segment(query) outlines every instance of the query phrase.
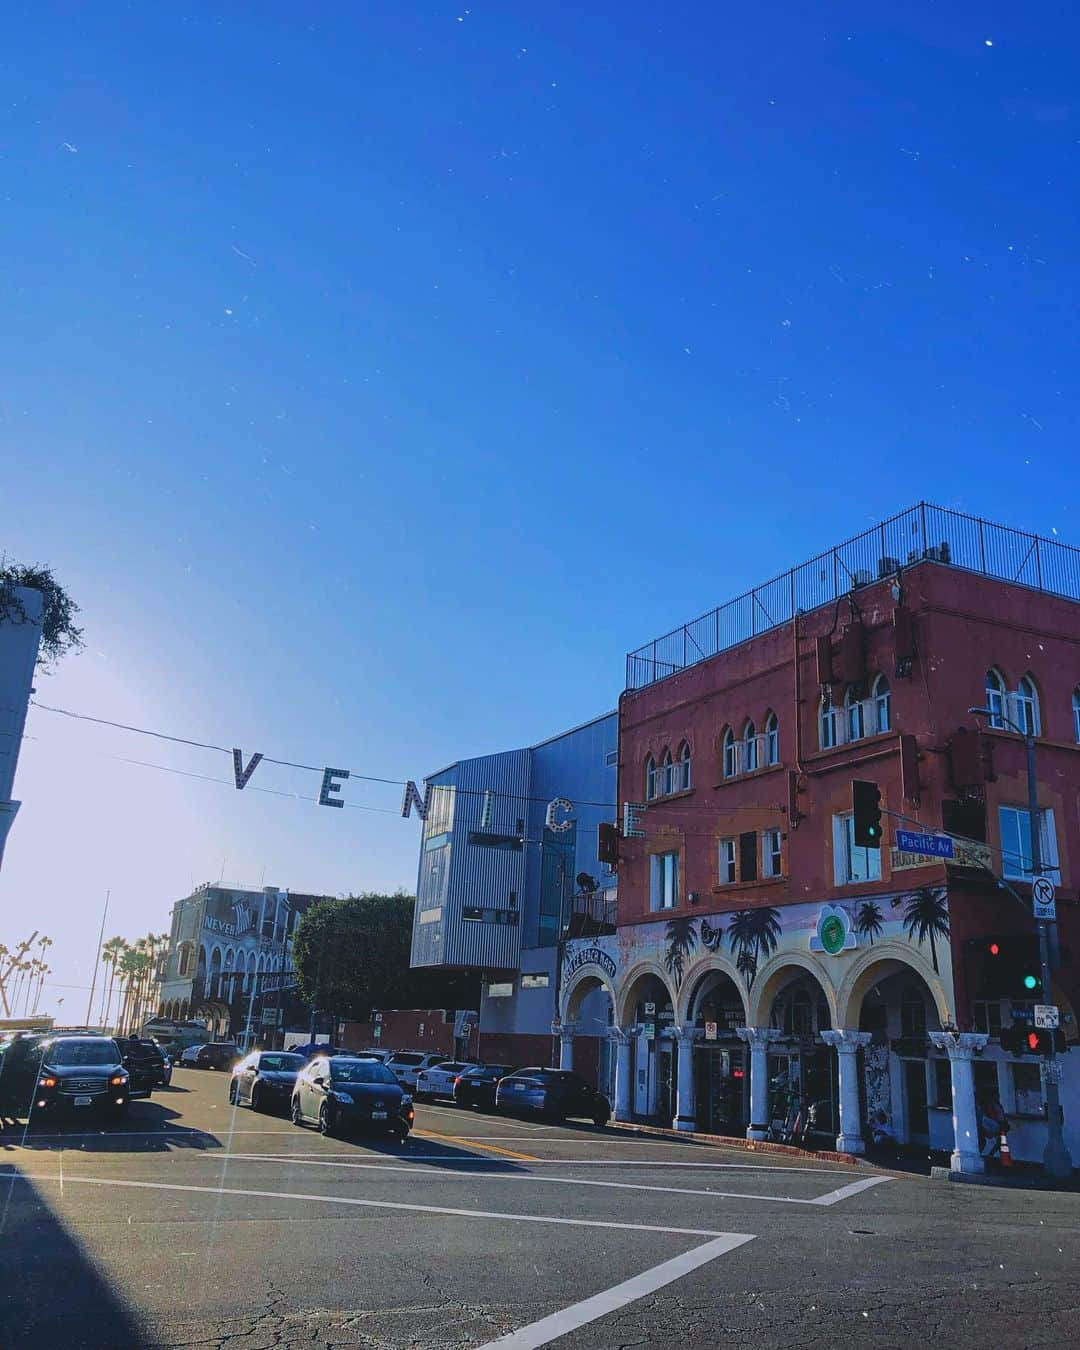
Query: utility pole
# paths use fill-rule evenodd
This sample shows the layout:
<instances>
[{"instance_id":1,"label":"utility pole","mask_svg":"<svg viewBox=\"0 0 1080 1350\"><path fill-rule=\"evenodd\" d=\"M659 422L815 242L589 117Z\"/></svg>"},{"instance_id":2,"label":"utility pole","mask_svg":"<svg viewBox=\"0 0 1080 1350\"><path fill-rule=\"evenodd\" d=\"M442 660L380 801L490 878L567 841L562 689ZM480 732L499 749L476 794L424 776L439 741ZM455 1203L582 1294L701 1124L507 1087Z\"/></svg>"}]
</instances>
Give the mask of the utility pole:
<instances>
[{"instance_id":1,"label":"utility pole","mask_svg":"<svg viewBox=\"0 0 1080 1350\"><path fill-rule=\"evenodd\" d=\"M97 947L85 1022L87 1026L91 1026L92 1007L101 955L102 942L111 893L111 891L107 890L102 916Z\"/></svg>"},{"instance_id":2,"label":"utility pole","mask_svg":"<svg viewBox=\"0 0 1080 1350\"><path fill-rule=\"evenodd\" d=\"M1044 1172L1055 1178L1070 1178L1073 1170L1071 1157L1064 1140L1059 1076L1052 1031L1044 1040L1043 1078L1045 1090L1047 1125L1047 1138L1043 1158ZM989 708L971 708L969 713L980 714L1004 724L1023 737L1025 743L1032 884L1042 875L1042 865L1036 767L1036 751L1034 734L1019 726L1002 711ZM1040 956L1040 975L1044 1000L1052 997L1048 920L1037 920Z\"/></svg>"}]
</instances>

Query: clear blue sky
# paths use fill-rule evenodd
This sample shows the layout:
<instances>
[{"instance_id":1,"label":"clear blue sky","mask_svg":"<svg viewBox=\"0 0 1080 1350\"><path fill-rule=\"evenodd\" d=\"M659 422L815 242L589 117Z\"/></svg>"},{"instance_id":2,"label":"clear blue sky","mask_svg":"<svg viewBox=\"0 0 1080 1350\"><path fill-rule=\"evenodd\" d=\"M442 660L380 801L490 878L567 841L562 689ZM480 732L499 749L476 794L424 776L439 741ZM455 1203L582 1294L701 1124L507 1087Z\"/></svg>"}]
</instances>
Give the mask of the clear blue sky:
<instances>
[{"instance_id":1,"label":"clear blue sky","mask_svg":"<svg viewBox=\"0 0 1080 1350\"><path fill-rule=\"evenodd\" d=\"M1074 408L1078 313L1076 19L1069 6L878 4L437 3L57 5L8 6L0 55L0 549L51 564L83 606L88 649L38 686L46 702L290 758L416 778L460 756L527 743L616 705L626 650L923 495L1080 542ZM86 981L102 898L112 888L109 932L163 930L171 902L206 877L332 892L415 884L416 823L234 790L117 761L116 755L226 777L227 761L32 712L17 788L25 802L0 875L0 941L38 925L55 937L53 999ZM251 783L314 792L313 778L265 766ZM398 791L350 783L349 800L395 810Z\"/></svg>"}]
</instances>

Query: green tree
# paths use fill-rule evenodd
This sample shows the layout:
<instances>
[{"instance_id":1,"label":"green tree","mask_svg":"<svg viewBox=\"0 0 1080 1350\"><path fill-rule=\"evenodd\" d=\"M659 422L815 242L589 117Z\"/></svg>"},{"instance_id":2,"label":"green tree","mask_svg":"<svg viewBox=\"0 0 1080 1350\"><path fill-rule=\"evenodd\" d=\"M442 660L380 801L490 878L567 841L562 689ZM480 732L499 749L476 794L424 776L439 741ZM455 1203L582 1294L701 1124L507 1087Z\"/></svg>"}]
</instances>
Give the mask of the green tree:
<instances>
[{"instance_id":1,"label":"green tree","mask_svg":"<svg viewBox=\"0 0 1080 1350\"><path fill-rule=\"evenodd\" d=\"M38 663L44 667L83 646L82 629L74 623L79 608L56 579L49 568L38 565L22 565L0 558L0 622L26 622L27 616L15 592L15 588L26 587L39 590L44 595Z\"/></svg>"},{"instance_id":2,"label":"green tree","mask_svg":"<svg viewBox=\"0 0 1080 1350\"><path fill-rule=\"evenodd\" d=\"M918 941L920 945L928 938L931 946L932 962L935 973L939 973L935 937L948 938L950 929L945 888L922 887L905 897L904 927L909 939Z\"/></svg>"},{"instance_id":3,"label":"green tree","mask_svg":"<svg viewBox=\"0 0 1080 1350\"><path fill-rule=\"evenodd\" d=\"M400 892L392 895L370 893L318 902L301 917L294 940L293 955L301 1000L336 1016L366 1020L374 1009L431 1007L478 1008L480 978L474 973L431 968L411 969L409 963L415 898Z\"/></svg>"}]
</instances>

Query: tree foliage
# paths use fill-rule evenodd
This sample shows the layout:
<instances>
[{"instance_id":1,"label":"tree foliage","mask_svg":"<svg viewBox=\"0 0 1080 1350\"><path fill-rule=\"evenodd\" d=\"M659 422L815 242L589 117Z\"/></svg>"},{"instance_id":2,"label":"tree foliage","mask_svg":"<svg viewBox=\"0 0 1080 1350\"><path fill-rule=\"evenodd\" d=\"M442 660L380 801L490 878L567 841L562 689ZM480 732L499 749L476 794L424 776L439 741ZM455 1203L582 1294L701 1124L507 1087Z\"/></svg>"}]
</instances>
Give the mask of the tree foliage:
<instances>
[{"instance_id":1,"label":"tree foliage","mask_svg":"<svg viewBox=\"0 0 1080 1350\"><path fill-rule=\"evenodd\" d=\"M301 917L294 940L293 955L301 998L307 1003L340 1017L367 1020L373 1010L400 1008L478 1008L479 977L468 973L434 968L411 970L409 960L415 898L400 892L390 895L369 893L317 902Z\"/></svg>"},{"instance_id":2,"label":"tree foliage","mask_svg":"<svg viewBox=\"0 0 1080 1350\"><path fill-rule=\"evenodd\" d=\"M38 565L21 565L0 558L0 622L26 623L27 615L15 592L16 588L27 587L39 590L44 596L38 659L40 665L47 666L70 652L81 649L83 629L74 623L79 607L55 578L50 568Z\"/></svg>"}]
</instances>

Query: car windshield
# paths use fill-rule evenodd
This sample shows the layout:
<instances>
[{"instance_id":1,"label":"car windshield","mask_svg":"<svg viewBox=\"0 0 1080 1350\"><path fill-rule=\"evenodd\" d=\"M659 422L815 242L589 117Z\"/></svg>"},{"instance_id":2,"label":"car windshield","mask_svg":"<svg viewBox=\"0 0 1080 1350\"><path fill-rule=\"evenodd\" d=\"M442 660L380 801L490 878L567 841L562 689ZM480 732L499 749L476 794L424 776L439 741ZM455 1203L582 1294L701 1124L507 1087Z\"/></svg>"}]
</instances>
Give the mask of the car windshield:
<instances>
[{"instance_id":1,"label":"car windshield","mask_svg":"<svg viewBox=\"0 0 1080 1350\"><path fill-rule=\"evenodd\" d=\"M112 1041L102 1041L70 1039L54 1042L52 1046L45 1049L44 1060L49 1064L57 1067L80 1066L110 1066L118 1063L120 1059L116 1046Z\"/></svg>"},{"instance_id":2,"label":"car windshield","mask_svg":"<svg viewBox=\"0 0 1080 1350\"><path fill-rule=\"evenodd\" d=\"M303 1067L304 1061L302 1056L288 1053L265 1053L258 1059L258 1067L260 1071L275 1072L297 1072Z\"/></svg>"},{"instance_id":3,"label":"car windshield","mask_svg":"<svg viewBox=\"0 0 1080 1350\"><path fill-rule=\"evenodd\" d=\"M391 1072L379 1063L353 1060L333 1059L331 1063L331 1079L336 1083L397 1085Z\"/></svg>"},{"instance_id":4,"label":"car windshield","mask_svg":"<svg viewBox=\"0 0 1080 1350\"><path fill-rule=\"evenodd\" d=\"M391 1057L391 1062L396 1065L409 1067L423 1064L425 1059L424 1055L406 1052L404 1053L396 1054Z\"/></svg>"}]
</instances>

